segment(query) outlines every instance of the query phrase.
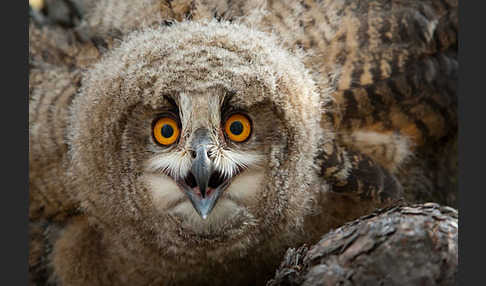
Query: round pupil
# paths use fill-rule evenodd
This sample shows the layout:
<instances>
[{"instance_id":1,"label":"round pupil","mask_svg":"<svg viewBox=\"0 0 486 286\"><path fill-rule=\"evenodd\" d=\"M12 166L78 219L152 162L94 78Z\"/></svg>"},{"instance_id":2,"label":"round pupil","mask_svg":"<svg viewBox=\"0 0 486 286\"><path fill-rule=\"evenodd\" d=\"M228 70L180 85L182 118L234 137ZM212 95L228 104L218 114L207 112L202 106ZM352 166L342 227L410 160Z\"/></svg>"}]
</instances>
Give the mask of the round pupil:
<instances>
[{"instance_id":1,"label":"round pupil","mask_svg":"<svg viewBox=\"0 0 486 286\"><path fill-rule=\"evenodd\" d=\"M173 126L171 126L167 124L163 125L163 126L161 130L162 136L166 138L170 138L173 135L174 131L172 127Z\"/></svg>"},{"instance_id":2,"label":"round pupil","mask_svg":"<svg viewBox=\"0 0 486 286\"><path fill-rule=\"evenodd\" d=\"M234 134L236 135L240 135L243 131L243 125L240 121L236 121L232 123L231 123L230 127L230 131Z\"/></svg>"}]
</instances>

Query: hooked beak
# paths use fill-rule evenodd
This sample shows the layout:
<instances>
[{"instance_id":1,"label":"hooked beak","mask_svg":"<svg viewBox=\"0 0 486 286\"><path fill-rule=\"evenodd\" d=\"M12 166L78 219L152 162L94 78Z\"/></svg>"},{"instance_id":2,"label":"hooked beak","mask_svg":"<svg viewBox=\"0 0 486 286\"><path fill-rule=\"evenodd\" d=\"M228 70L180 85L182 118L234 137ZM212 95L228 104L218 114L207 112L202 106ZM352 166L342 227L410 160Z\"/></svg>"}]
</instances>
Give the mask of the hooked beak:
<instances>
[{"instance_id":1,"label":"hooked beak","mask_svg":"<svg viewBox=\"0 0 486 286\"><path fill-rule=\"evenodd\" d=\"M198 145L196 152L196 156L192 164L191 171L199 188L199 190L203 198L205 197L209 182L210 176L212 172L212 165L207 153L207 145Z\"/></svg>"},{"instance_id":2,"label":"hooked beak","mask_svg":"<svg viewBox=\"0 0 486 286\"><path fill-rule=\"evenodd\" d=\"M230 181L229 179L224 180L221 174L213 168L213 164L208 155L208 147L210 143L209 132L207 129L198 129L195 133L195 137L192 143L193 155L193 160L191 170L186 178L178 182L190 200L197 213L205 220L215 206L224 189L229 185Z\"/></svg>"}]
</instances>

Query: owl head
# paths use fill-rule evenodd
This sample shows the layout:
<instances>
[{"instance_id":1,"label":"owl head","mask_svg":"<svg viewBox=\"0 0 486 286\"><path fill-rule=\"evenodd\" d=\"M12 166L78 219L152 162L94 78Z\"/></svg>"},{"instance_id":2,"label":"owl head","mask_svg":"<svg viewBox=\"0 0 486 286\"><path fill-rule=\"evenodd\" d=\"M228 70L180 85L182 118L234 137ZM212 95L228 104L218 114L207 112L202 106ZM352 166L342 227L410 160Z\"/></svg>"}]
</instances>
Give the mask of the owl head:
<instances>
[{"instance_id":1,"label":"owl head","mask_svg":"<svg viewBox=\"0 0 486 286\"><path fill-rule=\"evenodd\" d=\"M295 232L302 227L302 221L318 191L314 160L324 133L320 125L320 99L313 81L298 57L281 47L271 35L253 30L240 24L219 22L182 22L169 27L149 29L133 33L85 74L81 91L73 103L69 141L73 192L87 214L102 227L116 231L119 238L133 240L138 236L143 243L152 244L169 251L192 244L194 252L200 246L217 248L219 244L254 245L273 235L280 235L285 241L285 233Z\"/></svg>"}]
</instances>

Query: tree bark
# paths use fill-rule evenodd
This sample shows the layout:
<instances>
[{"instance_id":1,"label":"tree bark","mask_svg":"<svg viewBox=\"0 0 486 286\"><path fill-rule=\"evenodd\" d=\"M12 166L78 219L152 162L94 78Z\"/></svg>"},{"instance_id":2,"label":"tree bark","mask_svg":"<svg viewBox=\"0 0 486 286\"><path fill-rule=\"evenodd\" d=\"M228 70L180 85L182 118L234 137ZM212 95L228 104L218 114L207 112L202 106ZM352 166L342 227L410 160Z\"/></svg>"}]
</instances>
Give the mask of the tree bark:
<instances>
[{"instance_id":1,"label":"tree bark","mask_svg":"<svg viewBox=\"0 0 486 286\"><path fill-rule=\"evenodd\" d=\"M297 249L289 249L274 278L268 282L266 286L287 285L455 285L458 265L458 212L454 209L430 203L419 205L401 206L380 210L349 223L324 235L318 243L310 247L304 246Z\"/></svg>"}]
</instances>

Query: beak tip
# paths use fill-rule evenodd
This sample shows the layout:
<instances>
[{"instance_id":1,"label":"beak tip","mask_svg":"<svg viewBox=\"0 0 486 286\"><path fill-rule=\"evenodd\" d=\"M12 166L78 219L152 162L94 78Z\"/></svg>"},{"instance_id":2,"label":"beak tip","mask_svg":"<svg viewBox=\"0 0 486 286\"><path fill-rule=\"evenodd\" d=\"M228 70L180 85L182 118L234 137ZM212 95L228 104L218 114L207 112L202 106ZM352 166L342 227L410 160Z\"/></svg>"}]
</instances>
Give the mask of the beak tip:
<instances>
[{"instance_id":1,"label":"beak tip","mask_svg":"<svg viewBox=\"0 0 486 286\"><path fill-rule=\"evenodd\" d=\"M204 220L206 220L214 208L222 191L220 190L214 190L216 191L209 193L211 194L206 194L206 198L201 198L201 196L198 196L194 194L191 190L187 190L186 193L188 196L195 210L200 217Z\"/></svg>"},{"instance_id":2,"label":"beak tip","mask_svg":"<svg viewBox=\"0 0 486 286\"><path fill-rule=\"evenodd\" d=\"M199 214L203 220L206 220L209 214L212 210L212 207L208 206L207 207L201 208L200 207L198 214L199 212Z\"/></svg>"}]
</instances>

